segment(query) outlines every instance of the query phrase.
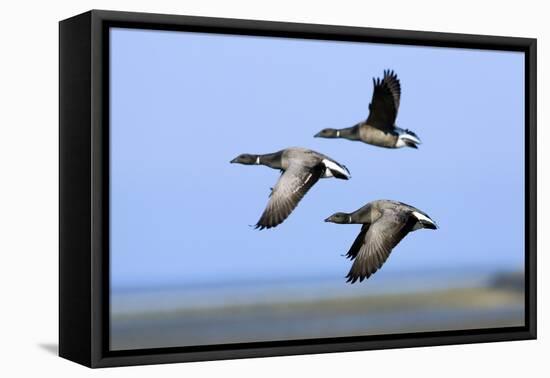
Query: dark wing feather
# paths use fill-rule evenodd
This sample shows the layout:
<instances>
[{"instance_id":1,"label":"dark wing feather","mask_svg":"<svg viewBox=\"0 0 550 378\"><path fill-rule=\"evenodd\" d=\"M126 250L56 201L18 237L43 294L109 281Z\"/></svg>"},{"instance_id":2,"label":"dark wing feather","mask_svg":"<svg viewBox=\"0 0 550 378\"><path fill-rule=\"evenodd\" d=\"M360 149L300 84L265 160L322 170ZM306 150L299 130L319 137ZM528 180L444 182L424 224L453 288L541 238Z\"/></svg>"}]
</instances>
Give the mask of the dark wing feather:
<instances>
[{"instance_id":1,"label":"dark wing feather","mask_svg":"<svg viewBox=\"0 0 550 378\"><path fill-rule=\"evenodd\" d=\"M311 168L306 168L297 164L293 164L280 177L277 183L273 189L267 206L260 218L255 227L261 229L275 227L284 221L295 208L299 202L307 192L320 178L324 173L325 168L323 164L318 164Z\"/></svg>"},{"instance_id":2,"label":"dark wing feather","mask_svg":"<svg viewBox=\"0 0 550 378\"><path fill-rule=\"evenodd\" d=\"M360 232L353 243L349 250L345 256L350 259L353 260L357 255L360 249L364 242L365 235L369 228L370 224L364 224L362 227Z\"/></svg>"},{"instance_id":3,"label":"dark wing feather","mask_svg":"<svg viewBox=\"0 0 550 378\"><path fill-rule=\"evenodd\" d=\"M385 84L389 89L392 95L394 102L396 113L398 110L400 105L401 87L400 82L393 70L385 70L384 73L384 78L383 80Z\"/></svg>"},{"instance_id":4,"label":"dark wing feather","mask_svg":"<svg viewBox=\"0 0 550 378\"><path fill-rule=\"evenodd\" d=\"M407 213L390 210L385 210L380 218L372 224L370 226L364 236L363 242L359 249L356 253L356 257L351 269L346 277L348 282L355 283L357 280L362 281L376 272L384 264L394 247L404 238L414 225L415 219Z\"/></svg>"},{"instance_id":5,"label":"dark wing feather","mask_svg":"<svg viewBox=\"0 0 550 378\"><path fill-rule=\"evenodd\" d=\"M400 102L401 89L400 82L396 74L392 71L386 70L388 71L384 71L384 76L382 80L378 79L373 79L374 87L372 99L369 108L369 115L366 122L369 125L385 131L391 131L394 127Z\"/></svg>"}]
</instances>

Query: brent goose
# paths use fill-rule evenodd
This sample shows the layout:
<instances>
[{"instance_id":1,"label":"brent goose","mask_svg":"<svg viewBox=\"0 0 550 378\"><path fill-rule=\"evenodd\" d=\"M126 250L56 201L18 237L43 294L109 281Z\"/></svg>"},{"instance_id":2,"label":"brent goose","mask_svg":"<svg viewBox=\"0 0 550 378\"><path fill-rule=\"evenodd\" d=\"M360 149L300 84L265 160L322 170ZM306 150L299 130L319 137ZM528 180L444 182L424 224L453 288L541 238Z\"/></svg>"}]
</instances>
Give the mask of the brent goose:
<instances>
[{"instance_id":1,"label":"brent goose","mask_svg":"<svg viewBox=\"0 0 550 378\"><path fill-rule=\"evenodd\" d=\"M268 204L255 227L261 229L275 227L284 221L311 187L321 178L333 177L346 180L351 177L347 168L325 155L305 148L293 147L276 152L262 155L250 154L241 154L229 162L250 165L263 165L283 171L280 178L271 192Z\"/></svg>"},{"instance_id":2,"label":"brent goose","mask_svg":"<svg viewBox=\"0 0 550 378\"><path fill-rule=\"evenodd\" d=\"M395 73L389 70L385 70L383 80L373 78L374 89L372 99L369 105L369 114L368 118L352 127L341 129L324 129L315 135L315 137L328 138L344 138L350 140L355 140L382 147L389 148L398 148L406 146L416 148L421 142L417 135L412 131L399 128L395 126L395 122L400 102L401 89L400 82Z\"/></svg>"},{"instance_id":3,"label":"brent goose","mask_svg":"<svg viewBox=\"0 0 550 378\"><path fill-rule=\"evenodd\" d=\"M400 202L388 200L378 200L369 203L352 213L346 213L338 212L325 219L326 222L345 224L363 224L361 230L346 255L350 260L355 260L350 271L346 277L348 282L355 283L358 279L360 282L374 274L384 263L395 246L409 233L423 228L432 229L437 229L437 225L427 214L412 206Z\"/></svg>"}]
</instances>

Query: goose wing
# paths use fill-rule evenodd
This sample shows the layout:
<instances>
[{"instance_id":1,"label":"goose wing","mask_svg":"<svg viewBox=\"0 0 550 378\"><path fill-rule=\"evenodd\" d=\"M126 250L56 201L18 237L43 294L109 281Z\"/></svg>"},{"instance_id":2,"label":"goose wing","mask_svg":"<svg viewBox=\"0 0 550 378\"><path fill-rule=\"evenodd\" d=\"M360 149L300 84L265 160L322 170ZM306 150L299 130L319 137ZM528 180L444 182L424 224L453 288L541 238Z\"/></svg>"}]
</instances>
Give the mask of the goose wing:
<instances>
[{"instance_id":1,"label":"goose wing","mask_svg":"<svg viewBox=\"0 0 550 378\"><path fill-rule=\"evenodd\" d=\"M361 232L348 253L348 257L355 259L351 269L346 277L348 282L355 283L357 280L362 281L376 272L385 262L393 249L405 236L411 229L416 221L408 212L403 212L387 209L382 212L382 216L368 227L363 226ZM359 236L364 236L360 239L359 240Z\"/></svg>"},{"instance_id":2,"label":"goose wing","mask_svg":"<svg viewBox=\"0 0 550 378\"><path fill-rule=\"evenodd\" d=\"M326 168L321 162L311 167L306 167L297 163L293 163L280 177L271 193L269 201L264 211L255 227L261 229L275 227L284 221L294 209L307 192L320 178L324 173Z\"/></svg>"},{"instance_id":3,"label":"goose wing","mask_svg":"<svg viewBox=\"0 0 550 378\"><path fill-rule=\"evenodd\" d=\"M360 250L364 243L365 236L369 228L370 224L364 224L362 227L360 232L354 241L354 242L350 248L345 256L351 260L355 259Z\"/></svg>"},{"instance_id":4,"label":"goose wing","mask_svg":"<svg viewBox=\"0 0 550 378\"><path fill-rule=\"evenodd\" d=\"M369 125L385 131L391 131L394 127L395 122L400 102L401 89L400 82L396 75L393 71L385 70L383 79L378 78L373 80L374 87L372 99L369 105L369 115L366 122Z\"/></svg>"}]
</instances>

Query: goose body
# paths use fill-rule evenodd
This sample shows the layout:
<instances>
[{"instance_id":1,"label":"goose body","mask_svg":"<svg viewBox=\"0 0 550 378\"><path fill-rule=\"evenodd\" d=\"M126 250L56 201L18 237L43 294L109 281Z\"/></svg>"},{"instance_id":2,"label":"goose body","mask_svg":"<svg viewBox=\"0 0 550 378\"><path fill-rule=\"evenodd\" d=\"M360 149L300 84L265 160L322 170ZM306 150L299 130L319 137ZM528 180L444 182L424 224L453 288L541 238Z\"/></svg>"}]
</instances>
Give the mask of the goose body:
<instances>
[{"instance_id":1,"label":"goose body","mask_svg":"<svg viewBox=\"0 0 550 378\"><path fill-rule=\"evenodd\" d=\"M400 82L396 74L392 71L386 70L382 79L373 79L374 88L371 102L369 105L369 117L364 121L359 123L352 127L341 129L324 129L315 135L315 137L328 138L341 138L358 141L381 147L390 148L397 148L406 147L416 148L421 142L417 135L411 131L398 128L395 124L400 103L401 89Z\"/></svg>"},{"instance_id":2,"label":"goose body","mask_svg":"<svg viewBox=\"0 0 550 378\"><path fill-rule=\"evenodd\" d=\"M273 188L267 205L255 227L260 229L276 227L288 217L311 187L321 178L333 177L346 180L350 178L349 169L327 156L315 151L299 147L292 147L276 152L262 155L252 154L241 154L230 162L248 165L264 165L274 169L278 169L283 172Z\"/></svg>"},{"instance_id":3,"label":"goose body","mask_svg":"<svg viewBox=\"0 0 550 378\"><path fill-rule=\"evenodd\" d=\"M432 229L437 229L437 225L427 214L412 206L397 201L387 200L378 200L369 203L352 213L336 213L324 220L328 222L346 224L362 224L362 229L345 256L354 261L347 277L347 282L355 283L358 279L360 282L369 277L381 268L395 246L409 233L423 228Z\"/></svg>"}]
</instances>

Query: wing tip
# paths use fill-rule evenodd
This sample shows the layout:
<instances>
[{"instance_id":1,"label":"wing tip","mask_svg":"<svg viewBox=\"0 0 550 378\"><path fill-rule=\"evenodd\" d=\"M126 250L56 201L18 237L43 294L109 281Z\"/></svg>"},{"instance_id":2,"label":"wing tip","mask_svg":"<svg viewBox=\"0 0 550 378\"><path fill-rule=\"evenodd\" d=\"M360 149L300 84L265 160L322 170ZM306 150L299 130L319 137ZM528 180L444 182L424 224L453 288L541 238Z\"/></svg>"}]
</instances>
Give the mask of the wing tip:
<instances>
[{"instance_id":1,"label":"wing tip","mask_svg":"<svg viewBox=\"0 0 550 378\"><path fill-rule=\"evenodd\" d=\"M261 231L261 230L274 228L283 223L286 219L286 217L275 217L264 214L263 214L256 224L254 225L254 229Z\"/></svg>"},{"instance_id":2,"label":"wing tip","mask_svg":"<svg viewBox=\"0 0 550 378\"><path fill-rule=\"evenodd\" d=\"M273 228L277 226L279 224L267 224L259 222L254 226L255 231L256 230L262 231L261 230Z\"/></svg>"},{"instance_id":3,"label":"wing tip","mask_svg":"<svg viewBox=\"0 0 550 378\"><path fill-rule=\"evenodd\" d=\"M388 77L392 78L397 79L397 75L393 69L385 69L384 72L384 77Z\"/></svg>"},{"instance_id":4,"label":"wing tip","mask_svg":"<svg viewBox=\"0 0 550 378\"><path fill-rule=\"evenodd\" d=\"M357 281L362 282L370 277L372 274L367 273L365 274L361 273L359 274L354 273L352 269L346 276L346 283L355 284Z\"/></svg>"}]
</instances>

